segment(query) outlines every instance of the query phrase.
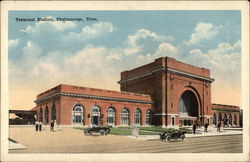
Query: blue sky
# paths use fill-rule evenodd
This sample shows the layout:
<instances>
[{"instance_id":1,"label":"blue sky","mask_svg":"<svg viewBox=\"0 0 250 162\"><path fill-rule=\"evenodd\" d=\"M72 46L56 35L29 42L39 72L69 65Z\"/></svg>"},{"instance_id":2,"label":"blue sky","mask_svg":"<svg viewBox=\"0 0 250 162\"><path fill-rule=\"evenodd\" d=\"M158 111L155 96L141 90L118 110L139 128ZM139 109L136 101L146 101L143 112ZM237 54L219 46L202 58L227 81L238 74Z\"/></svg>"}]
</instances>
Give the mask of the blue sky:
<instances>
[{"instance_id":1,"label":"blue sky","mask_svg":"<svg viewBox=\"0 0 250 162\"><path fill-rule=\"evenodd\" d=\"M215 78L212 89L212 102L240 105L240 86L241 54L241 16L240 11L233 10L215 11L211 10L207 11L173 11L160 10L156 11L41 11L9 11L9 75L11 107L19 108L21 107L29 109L33 104L32 102L37 94L61 83L109 89L119 90L119 86L117 83L120 77L120 72L127 69L131 69L150 62L159 57L166 56L174 57L178 60L201 67L209 68L211 71L211 77ZM63 22L59 21L47 22L16 22L16 18L32 18L51 17L55 19L58 17L76 18L80 17L83 18L90 17L97 18L98 21L69 21ZM14 101L15 97L20 96L20 92L22 95L22 101Z\"/></svg>"}]
</instances>

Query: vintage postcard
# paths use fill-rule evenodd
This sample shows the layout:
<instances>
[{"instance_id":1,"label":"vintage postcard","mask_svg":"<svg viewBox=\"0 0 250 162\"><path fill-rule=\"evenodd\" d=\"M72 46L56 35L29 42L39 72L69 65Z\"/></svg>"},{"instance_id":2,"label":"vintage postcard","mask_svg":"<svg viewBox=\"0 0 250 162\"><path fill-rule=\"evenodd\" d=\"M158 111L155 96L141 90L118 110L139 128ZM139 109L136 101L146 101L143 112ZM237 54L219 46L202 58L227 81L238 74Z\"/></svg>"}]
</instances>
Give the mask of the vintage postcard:
<instances>
[{"instance_id":1,"label":"vintage postcard","mask_svg":"<svg viewBox=\"0 0 250 162\"><path fill-rule=\"evenodd\" d=\"M53 1L51 2L1 2L1 145L1 161L8 161L249 161L249 20L249 2L212 1L195 2L129 1L93 1L67 2Z\"/></svg>"}]
</instances>

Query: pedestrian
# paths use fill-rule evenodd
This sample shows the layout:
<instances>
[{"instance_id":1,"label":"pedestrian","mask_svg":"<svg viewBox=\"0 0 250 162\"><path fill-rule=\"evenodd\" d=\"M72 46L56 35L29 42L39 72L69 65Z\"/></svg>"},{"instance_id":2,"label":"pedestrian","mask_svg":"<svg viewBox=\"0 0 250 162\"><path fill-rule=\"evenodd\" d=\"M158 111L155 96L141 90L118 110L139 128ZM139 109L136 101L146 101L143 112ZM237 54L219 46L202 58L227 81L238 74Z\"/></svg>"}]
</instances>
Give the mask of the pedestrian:
<instances>
[{"instance_id":1,"label":"pedestrian","mask_svg":"<svg viewBox=\"0 0 250 162\"><path fill-rule=\"evenodd\" d=\"M207 132L208 124L209 123L205 123L204 128L205 126L204 132Z\"/></svg>"},{"instance_id":2,"label":"pedestrian","mask_svg":"<svg viewBox=\"0 0 250 162\"><path fill-rule=\"evenodd\" d=\"M54 124L53 131L56 132L57 130L57 125L56 120L54 120Z\"/></svg>"},{"instance_id":3,"label":"pedestrian","mask_svg":"<svg viewBox=\"0 0 250 162\"><path fill-rule=\"evenodd\" d=\"M221 123L219 121L217 127L217 132L220 132Z\"/></svg>"},{"instance_id":4,"label":"pedestrian","mask_svg":"<svg viewBox=\"0 0 250 162\"><path fill-rule=\"evenodd\" d=\"M196 124L193 124L193 133L195 136L196 126L197 128Z\"/></svg>"},{"instance_id":5,"label":"pedestrian","mask_svg":"<svg viewBox=\"0 0 250 162\"><path fill-rule=\"evenodd\" d=\"M52 119L50 127L50 131L54 131L54 121Z\"/></svg>"},{"instance_id":6,"label":"pedestrian","mask_svg":"<svg viewBox=\"0 0 250 162\"><path fill-rule=\"evenodd\" d=\"M38 131L38 121L36 119L35 126L35 130Z\"/></svg>"},{"instance_id":7,"label":"pedestrian","mask_svg":"<svg viewBox=\"0 0 250 162\"><path fill-rule=\"evenodd\" d=\"M43 130L42 129L42 124L41 120L38 124L39 131Z\"/></svg>"}]
</instances>

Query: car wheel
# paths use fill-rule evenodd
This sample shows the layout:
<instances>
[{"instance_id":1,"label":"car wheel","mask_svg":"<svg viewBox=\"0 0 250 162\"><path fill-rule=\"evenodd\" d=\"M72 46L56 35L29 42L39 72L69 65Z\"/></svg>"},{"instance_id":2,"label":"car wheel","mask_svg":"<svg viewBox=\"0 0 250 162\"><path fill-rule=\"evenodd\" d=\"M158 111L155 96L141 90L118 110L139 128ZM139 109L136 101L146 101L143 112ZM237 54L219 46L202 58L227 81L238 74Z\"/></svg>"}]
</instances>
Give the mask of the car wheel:
<instances>
[{"instance_id":1,"label":"car wheel","mask_svg":"<svg viewBox=\"0 0 250 162\"><path fill-rule=\"evenodd\" d=\"M99 132L101 136L105 135L105 131L104 130L100 130Z\"/></svg>"},{"instance_id":2,"label":"car wheel","mask_svg":"<svg viewBox=\"0 0 250 162\"><path fill-rule=\"evenodd\" d=\"M109 134L110 133L110 129L107 129L105 135Z\"/></svg>"},{"instance_id":3,"label":"car wheel","mask_svg":"<svg viewBox=\"0 0 250 162\"><path fill-rule=\"evenodd\" d=\"M169 143L171 141L171 137L169 136L167 136L166 139Z\"/></svg>"},{"instance_id":4,"label":"car wheel","mask_svg":"<svg viewBox=\"0 0 250 162\"><path fill-rule=\"evenodd\" d=\"M84 130L84 135L87 135L85 136L89 135L89 134L88 130Z\"/></svg>"}]
</instances>

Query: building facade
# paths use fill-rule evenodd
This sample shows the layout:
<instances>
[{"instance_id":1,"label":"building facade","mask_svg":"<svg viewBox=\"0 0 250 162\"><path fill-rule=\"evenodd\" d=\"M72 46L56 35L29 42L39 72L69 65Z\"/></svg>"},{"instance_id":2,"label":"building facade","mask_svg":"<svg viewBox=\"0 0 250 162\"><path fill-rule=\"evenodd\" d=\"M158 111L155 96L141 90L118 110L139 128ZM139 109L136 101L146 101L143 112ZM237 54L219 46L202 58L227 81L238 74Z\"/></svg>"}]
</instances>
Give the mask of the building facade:
<instances>
[{"instance_id":1,"label":"building facade","mask_svg":"<svg viewBox=\"0 0 250 162\"><path fill-rule=\"evenodd\" d=\"M61 84L49 90L38 95L35 101L37 105L33 110L37 111L36 112L37 120L42 121L45 125L50 123L52 120L56 120L57 124L62 125L94 125L92 124L101 125L129 125L133 124L144 125L152 125L152 110L151 112L152 102L150 95L139 94L126 92L122 92L99 89L83 87L68 85Z\"/></svg>"},{"instance_id":2,"label":"building facade","mask_svg":"<svg viewBox=\"0 0 250 162\"><path fill-rule=\"evenodd\" d=\"M119 82L121 86L121 91L150 94L152 96L152 100L154 101L152 110L154 114L153 119L153 124L158 125L190 125L198 120L199 123L203 124L207 122L212 125L211 96L211 83L215 80L210 77L210 72L208 69L196 67L188 64L183 63L178 61L173 58L167 57L157 59L151 63L134 69L129 71L125 71L121 73L121 79Z\"/></svg>"},{"instance_id":3,"label":"building facade","mask_svg":"<svg viewBox=\"0 0 250 162\"><path fill-rule=\"evenodd\" d=\"M130 125L134 124L141 125L154 125L169 126L192 125L194 122L203 125L208 122L210 126L215 124L214 114L219 115L225 115L218 110L218 106L211 105L211 83L215 80L210 77L210 73L209 69L201 68L197 67L181 62L169 57L163 57L157 59L153 62L131 70L121 72L121 80L119 81L121 92L99 89L66 85L62 84L38 95L35 101L36 107L32 109L36 112L37 120L41 121L45 124L49 124L52 120L56 120L57 124L62 125L90 125L94 124L109 125ZM239 125L239 115L235 112L237 117L236 125ZM232 110L222 106L224 111L230 111ZM235 110L240 108L235 106Z\"/></svg>"},{"instance_id":4,"label":"building facade","mask_svg":"<svg viewBox=\"0 0 250 162\"><path fill-rule=\"evenodd\" d=\"M213 125L216 126L217 126L220 121L221 125L221 126L226 127L239 127L240 125L240 108L237 106L226 105L218 104L212 104L213 120Z\"/></svg>"}]
</instances>

